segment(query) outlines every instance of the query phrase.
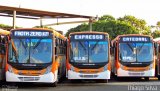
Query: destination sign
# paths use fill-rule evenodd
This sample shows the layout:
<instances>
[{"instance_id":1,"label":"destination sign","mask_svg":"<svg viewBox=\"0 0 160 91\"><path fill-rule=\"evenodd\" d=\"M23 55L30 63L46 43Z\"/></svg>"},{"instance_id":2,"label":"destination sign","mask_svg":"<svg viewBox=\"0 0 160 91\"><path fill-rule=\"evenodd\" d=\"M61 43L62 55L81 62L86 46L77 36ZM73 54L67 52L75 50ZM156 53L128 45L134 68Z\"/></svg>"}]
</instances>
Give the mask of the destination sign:
<instances>
[{"instance_id":1,"label":"destination sign","mask_svg":"<svg viewBox=\"0 0 160 91\"><path fill-rule=\"evenodd\" d=\"M49 36L49 32L43 31L14 31L13 35L19 37L45 37Z\"/></svg>"},{"instance_id":2,"label":"destination sign","mask_svg":"<svg viewBox=\"0 0 160 91\"><path fill-rule=\"evenodd\" d=\"M73 39L78 40L85 40L83 39L90 40L98 40L105 39L104 35L100 35L92 34L94 35L89 34L91 35L85 34L87 35L75 35L74 34Z\"/></svg>"},{"instance_id":3,"label":"destination sign","mask_svg":"<svg viewBox=\"0 0 160 91\"><path fill-rule=\"evenodd\" d=\"M131 37L121 37L120 41L123 42L150 42L150 38L149 37L145 37L141 36L143 37L139 36L133 36Z\"/></svg>"}]
</instances>

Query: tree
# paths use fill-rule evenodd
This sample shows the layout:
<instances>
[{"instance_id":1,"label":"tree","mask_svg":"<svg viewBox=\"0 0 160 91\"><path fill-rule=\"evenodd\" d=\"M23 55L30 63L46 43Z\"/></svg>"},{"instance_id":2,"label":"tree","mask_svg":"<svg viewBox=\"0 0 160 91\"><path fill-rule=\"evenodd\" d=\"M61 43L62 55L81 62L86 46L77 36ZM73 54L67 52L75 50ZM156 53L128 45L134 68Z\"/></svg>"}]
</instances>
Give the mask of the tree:
<instances>
[{"instance_id":1,"label":"tree","mask_svg":"<svg viewBox=\"0 0 160 91\"><path fill-rule=\"evenodd\" d=\"M78 25L77 27L69 29L67 33L64 35L68 37L70 33L75 32L85 31L89 31L89 25L84 23L85 24Z\"/></svg>"},{"instance_id":2,"label":"tree","mask_svg":"<svg viewBox=\"0 0 160 91\"><path fill-rule=\"evenodd\" d=\"M160 37L160 31L159 30L155 30L152 34L153 38L157 38Z\"/></svg>"},{"instance_id":3,"label":"tree","mask_svg":"<svg viewBox=\"0 0 160 91\"><path fill-rule=\"evenodd\" d=\"M119 21L124 21L130 24L130 25L135 27L136 29L137 30L138 30L140 34L150 34L151 33L150 28L150 27L145 24L147 24L145 20L136 18L136 17L130 15L126 15L123 17L118 18Z\"/></svg>"},{"instance_id":4,"label":"tree","mask_svg":"<svg viewBox=\"0 0 160 91\"><path fill-rule=\"evenodd\" d=\"M50 29L53 30L53 28L51 27L44 26L43 28ZM32 28L41 28L43 27L39 26L35 26Z\"/></svg>"},{"instance_id":5,"label":"tree","mask_svg":"<svg viewBox=\"0 0 160 91\"><path fill-rule=\"evenodd\" d=\"M157 30L160 30L160 21L158 21L156 25L158 26L156 26Z\"/></svg>"},{"instance_id":6,"label":"tree","mask_svg":"<svg viewBox=\"0 0 160 91\"><path fill-rule=\"evenodd\" d=\"M100 19L99 17L99 21L112 21L116 19L112 16L110 15L106 15L102 16Z\"/></svg>"},{"instance_id":7,"label":"tree","mask_svg":"<svg viewBox=\"0 0 160 91\"><path fill-rule=\"evenodd\" d=\"M146 27L146 22L144 20L138 19L132 16L125 16L124 18L120 18L116 19L112 16L110 15L105 15L101 17L101 19L100 17L98 21L92 24L92 29L93 31L106 32L108 33L111 39L112 39L119 35L128 34L138 34L141 29L143 29L143 32L141 33L145 34L149 34L149 29L147 25ZM66 34L66 36L70 35L68 34L72 32L77 32L84 31L88 30L89 26L88 24L82 24L78 26L69 30L68 31Z\"/></svg>"},{"instance_id":8,"label":"tree","mask_svg":"<svg viewBox=\"0 0 160 91\"><path fill-rule=\"evenodd\" d=\"M6 30L11 31L9 30L13 29L13 27L8 25L2 24L0 24L0 28ZM22 27L17 27L16 25L16 28L20 28Z\"/></svg>"},{"instance_id":9,"label":"tree","mask_svg":"<svg viewBox=\"0 0 160 91\"><path fill-rule=\"evenodd\" d=\"M13 27L8 25L2 24L0 24L0 28L6 30L10 31L12 28Z\"/></svg>"}]
</instances>

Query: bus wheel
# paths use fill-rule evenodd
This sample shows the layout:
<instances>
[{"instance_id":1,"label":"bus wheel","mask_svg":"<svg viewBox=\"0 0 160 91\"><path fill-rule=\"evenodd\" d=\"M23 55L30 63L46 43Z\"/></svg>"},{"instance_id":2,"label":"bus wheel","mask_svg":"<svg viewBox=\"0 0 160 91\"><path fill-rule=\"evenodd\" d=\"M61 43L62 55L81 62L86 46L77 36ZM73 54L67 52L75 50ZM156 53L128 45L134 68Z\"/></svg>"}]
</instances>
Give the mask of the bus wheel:
<instances>
[{"instance_id":1,"label":"bus wheel","mask_svg":"<svg viewBox=\"0 0 160 91\"><path fill-rule=\"evenodd\" d=\"M57 75L57 79L56 80L52 85L54 87L56 87L58 83L59 79L59 75Z\"/></svg>"},{"instance_id":2,"label":"bus wheel","mask_svg":"<svg viewBox=\"0 0 160 91\"><path fill-rule=\"evenodd\" d=\"M160 80L160 76L158 76L158 80Z\"/></svg>"},{"instance_id":3,"label":"bus wheel","mask_svg":"<svg viewBox=\"0 0 160 91\"><path fill-rule=\"evenodd\" d=\"M56 82L58 81L54 82L52 86L55 87L56 87L58 82Z\"/></svg>"},{"instance_id":4,"label":"bus wheel","mask_svg":"<svg viewBox=\"0 0 160 91\"><path fill-rule=\"evenodd\" d=\"M106 79L102 81L105 83L108 83L108 79Z\"/></svg>"},{"instance_id":5,"label":"bus wheel","mask_svg":"<svg viewBox=\"0 0 160 91\"><path fill-rule=\"evenodd\" d=\"M149 81L149 77L145 77L145 81Z\"/></svg>"}]
</instances>

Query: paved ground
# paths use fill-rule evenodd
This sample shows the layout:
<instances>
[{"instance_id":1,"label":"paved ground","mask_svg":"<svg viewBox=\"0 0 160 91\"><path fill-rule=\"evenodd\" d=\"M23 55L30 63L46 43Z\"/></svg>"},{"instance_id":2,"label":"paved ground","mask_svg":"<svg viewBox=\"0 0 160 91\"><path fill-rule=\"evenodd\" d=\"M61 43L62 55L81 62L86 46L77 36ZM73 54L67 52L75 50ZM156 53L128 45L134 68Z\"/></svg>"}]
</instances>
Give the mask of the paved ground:
<instances>
[{"instance_id":1,"label":"paved ground","mask_svg":"<svg viewBox=\"0 0 160 91\"><path fill-rule=\"evenodd\" d=\"M66 80L61 83L59 83L57 87L53 87L49 84L33 84L29 83L25 84L19 83L21 84L8 83L2 84L1 87L0 91L160 91L160 81L159 81L155 78L150 78L150 81L145 81L144 79L136 78L121 78L123 79L116 81L118 80L113 79L109 80L108 84L101 81L81 81L71 82L67 80Z\"/></svg>"}]
</instances>

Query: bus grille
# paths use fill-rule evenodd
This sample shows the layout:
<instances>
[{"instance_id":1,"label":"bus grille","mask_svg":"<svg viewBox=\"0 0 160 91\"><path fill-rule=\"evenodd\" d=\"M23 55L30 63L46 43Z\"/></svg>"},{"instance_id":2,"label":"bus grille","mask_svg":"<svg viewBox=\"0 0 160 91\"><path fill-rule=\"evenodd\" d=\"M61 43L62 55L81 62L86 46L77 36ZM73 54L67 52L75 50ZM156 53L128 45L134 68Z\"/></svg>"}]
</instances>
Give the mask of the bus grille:
<instances>
[{"instance_id":1,"label":"bus grille","mask_svg":"<svg viewBox=\"0 0 160 91\"><path fill-rule=\"evenodd\" d=\"M97 75L79 75L80 77L87 78L95 78L99 76Z\"/></svg>"},{"instance_id":2,"label":"bus grille","mask_svg":"<svg viewBox=\"0 0 160 91\"><path fill-rule=\"evenodd\" d=\"M38 81L40 78L41 77L17 77L22 81Z\"/></svg>"},{"instance_id":3,"label":"bus grille","mask_svg":"<svg viewBox=\"0 0 160 91\"><path fill-rule=\"evenodd\" d=\"M129 75L137 76L141 76L145 74L143 73L129 73Z\"/></svg>"},{"instance_id":4,"label":"bus grille","mask_svg":"<svg viewBox=\"0 0 160 91\"><path fill-rule=\"evenodd\" d=\"M94 70L92 71L78 71L81 73L98 73L99 71Z\"/></svg>"}]
</instances>

